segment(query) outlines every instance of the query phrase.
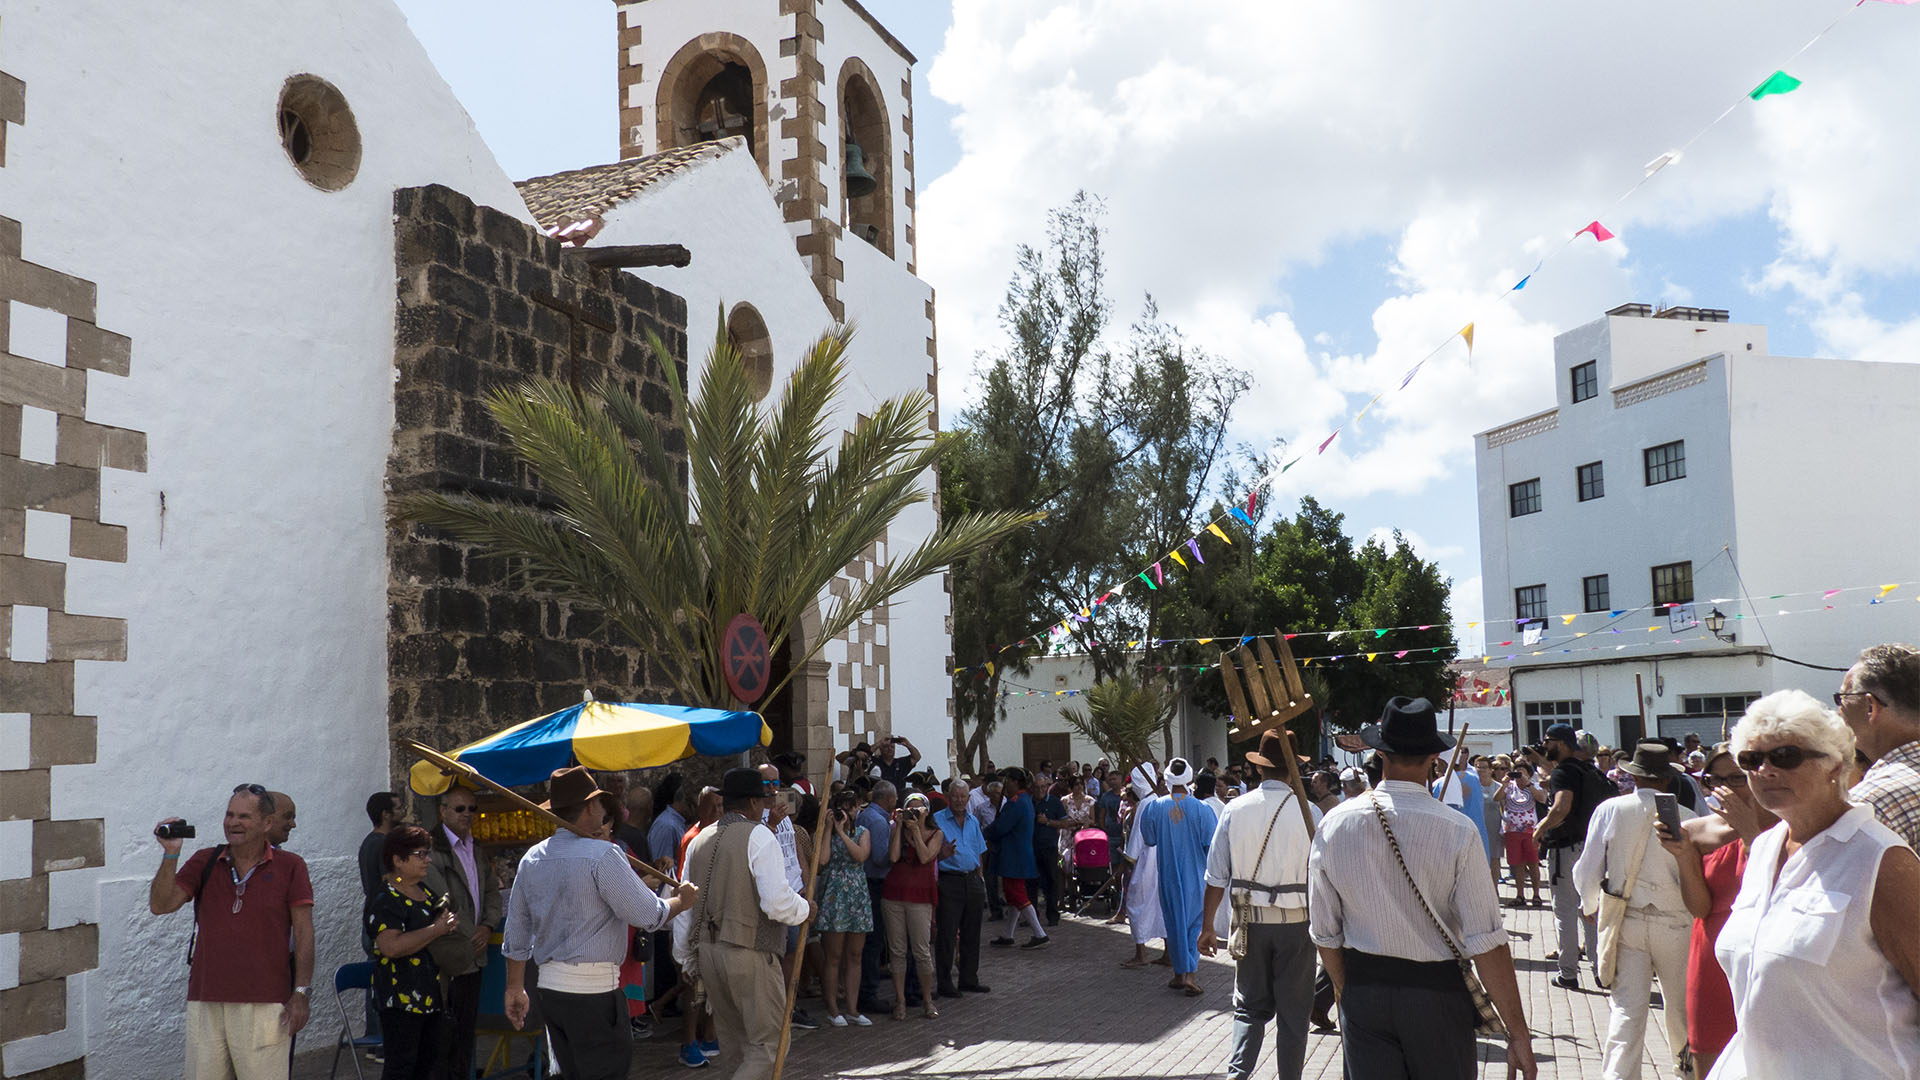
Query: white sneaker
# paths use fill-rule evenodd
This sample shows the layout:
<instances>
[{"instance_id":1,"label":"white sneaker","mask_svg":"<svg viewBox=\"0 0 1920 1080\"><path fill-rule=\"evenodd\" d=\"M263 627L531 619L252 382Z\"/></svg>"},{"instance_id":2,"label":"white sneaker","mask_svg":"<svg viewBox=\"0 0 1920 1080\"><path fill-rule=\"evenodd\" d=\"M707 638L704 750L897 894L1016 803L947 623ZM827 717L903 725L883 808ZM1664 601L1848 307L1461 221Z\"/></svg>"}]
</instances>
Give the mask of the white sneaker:
<instances>
[{"instance_id":1,"label":"white sneaker","mask_svg":"<svg viewBox=\"0 0 1920 1080\"><path fill-rule=\"evenodd\" d=\"M848 1026L848 1021L844 1016L836 1014L828 1018L828 1023L832 1026L838 1028L843 1028Z\"/></svg>"},{"instance_id":2,"label":"white sneaker","mask_svg":"<svg viewBox=\"0 0 1920 1080\"><path fill-rule=\"evenodd\" d=\"M851 1023L857 1026L864 1027L872 1027L872 1021L863 1014L856 1014L850 1018Z\"/></svg>"}]
</instances>

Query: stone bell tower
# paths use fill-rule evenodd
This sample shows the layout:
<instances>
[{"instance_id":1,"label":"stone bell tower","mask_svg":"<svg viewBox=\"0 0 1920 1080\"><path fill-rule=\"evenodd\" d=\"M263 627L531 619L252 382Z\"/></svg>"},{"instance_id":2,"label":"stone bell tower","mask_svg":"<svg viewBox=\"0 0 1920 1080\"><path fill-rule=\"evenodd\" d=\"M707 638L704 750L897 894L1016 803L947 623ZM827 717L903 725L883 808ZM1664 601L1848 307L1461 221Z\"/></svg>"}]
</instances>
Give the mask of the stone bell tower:
<instances>
[{"instance_id":1,"label":"stone bell tower","mask_svg":"<svg viewBox=\"0 0 1920 1080\"><path fill-rule=\"evenodd\" d=\"M847 318L842 243L868 243L913 274L915 258L911 75L915 57L855 0L627 0L618 5L621 158L627 159L730 136L741 136L767 178L816 285L835 319ZM851 169L856 146L861 169Z\"/></svg>"}]
</instances>

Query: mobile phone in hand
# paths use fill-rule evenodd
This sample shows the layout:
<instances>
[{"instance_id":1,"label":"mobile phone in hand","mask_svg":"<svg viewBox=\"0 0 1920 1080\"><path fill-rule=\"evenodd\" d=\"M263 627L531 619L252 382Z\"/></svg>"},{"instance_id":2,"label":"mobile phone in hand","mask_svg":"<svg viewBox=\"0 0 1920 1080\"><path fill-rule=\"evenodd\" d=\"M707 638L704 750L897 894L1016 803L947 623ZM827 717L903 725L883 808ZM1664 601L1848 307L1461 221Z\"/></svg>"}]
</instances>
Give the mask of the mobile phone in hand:
<instances>
[{"instance_id":1,"label":"mobile phone in hand","mask_svg":"<svg viewBox=\"0 0 1920 1080\"><path fill-rule=\"evenodd\" d=\"M1660 822L1664 824L1670 836L1677 840L1682 836L1678 811L1677 796L1671 793L1658 792L1654 795L1656 812Z\"/></svg>"}]
</instances>

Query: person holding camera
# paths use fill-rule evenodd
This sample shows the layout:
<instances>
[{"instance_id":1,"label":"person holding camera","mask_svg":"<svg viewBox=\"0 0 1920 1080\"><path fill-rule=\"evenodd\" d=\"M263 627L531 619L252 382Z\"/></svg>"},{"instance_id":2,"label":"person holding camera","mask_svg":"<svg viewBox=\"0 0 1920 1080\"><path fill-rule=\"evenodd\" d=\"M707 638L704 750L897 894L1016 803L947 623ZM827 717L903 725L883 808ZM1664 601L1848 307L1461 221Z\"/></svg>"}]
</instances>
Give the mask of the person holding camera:
<instances>
[{"instance_id":1,"label":"person holding camera","mask_svg":"<svg viewBox=\"0 0 1920 1080\"><path fill-rule=\"evenodd\" d=\"M385 887L364 903L363 927L375 944L375 967L371 993L379 1008L384 1044L383 1080L430 1080L440 1060L449 1015L431 945L457 932L460 925L445 893L426 884L433 839L418 826L403 826L389 831L381 852Z\"/></svg>"},{"instance_id":2,"label":"person holding camera","mask_svg":"<svg viewBox=\"0 0 1920 1080\"><path fill-rule=\"evenodd\" d=\"M814 925L821 933L824 953L823 994L829 1023L836 1027L870 1026L871 1021L858 1010L860 958L866 935L875 930L871 900L863 867L871 852L872 834L855 820L856 796L850 791L843 791L830 803L828 842L820 845L818 856L822 864L819 886L820 909Z\"/></svg>"},{"instance_id":3,"label":"person holding camera","mask_svg":"<svg viewBox=\"0 0 1920 1080\"><path fill-rule=\"evenodd\" d=\"M938 900L937 861L949 846L942 831L929 822L930 800L916 791L892 817L889 845L889 870L882 887L882 908L894 990L893 1019L907 1019L907 956L911 948L919 980L925 1018L934 1020L939 1014L934 1001L934 967L931 944L934 907Z\"/></svg>"},{"instance_id":4,"label":"person holding camera","mask_svg":"<svg viewBox=\"0 0 1920 1080\"><path fill-rule=\"evenodd\" d=\"M195 928L189 955L185 1077L189 1080L282 1080L289 1075L291 1040L307 1024L314 945L312 916L313 892L306 864L299 856L272 848L267 841L276 808L264 786L244 783L233 790L222 824L226 843L196 851L182 866L179 861L183 840L195 837L195 830L178 817L165 819L154 830L164 855L150 886L150 912L165 916L192 902ZM288 940L293 941L293 964L286 962Z\"/></svg>"}]
</instances>

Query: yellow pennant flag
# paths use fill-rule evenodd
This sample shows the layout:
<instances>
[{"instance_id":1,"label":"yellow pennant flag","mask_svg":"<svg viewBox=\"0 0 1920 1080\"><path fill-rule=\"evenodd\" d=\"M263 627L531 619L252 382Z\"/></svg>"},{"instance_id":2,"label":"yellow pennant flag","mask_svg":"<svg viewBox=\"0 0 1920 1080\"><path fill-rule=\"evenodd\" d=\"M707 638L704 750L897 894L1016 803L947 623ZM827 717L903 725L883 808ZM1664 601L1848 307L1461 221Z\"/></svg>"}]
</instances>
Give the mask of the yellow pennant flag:
<instances>
[{"instance_id":1,"label":"yellow pennant flag","mask_svg":"<svg viewBox=\"0 0 1920 1080\"><path fill-rule=\"evenodd\" d=\"M1231 541L1227 534L1221 529L1217 523L1210 523L1207 527L1207 531L1213 534L1226 543L1230 545Z\"/></svg>"},{"instance_id":2,"label":"yellow pennant flag","mask_svg":"<svg viewBox=\"0 0 1920 1080\"><path fill-rule=\"evenodd\" d=\"M1369 662L1373 662L1378 654L1379 653L1367 653L1366 658Z\"/></svg>"},{"instance_id":3,"label":"yellow pennant flag","mask_svg":"<svg viewBox=\"0 0 1920 1080\"><path fill-rule=\"evenodd\" d=\"M1563 625L1570 625L1576 618L1578 614L1568 614L1561 617L1562 619Z\"/></svg>"},{"instance_id":4,"label":"yellow pennant flag","mask_svg":"<svg viewBox=\"0 0 1920 1080\"><path fill-rule=\"evenodd\" d=\"M1198 638L1198 643L1203 645L1208 644L1214 639L1210 637Z\"/></svg>"},{"instance_id":5,"label":"yellow pennant flag","mask_svg":"<svg viewBox=\"0 0 1920 1080\"><path fill-rule=\"evenodd\" d=\"M1470 629L1474 628L1481 624L1477 621L1467 623L1467 628Z\"/></svg>"},{"instance_id":6,"label":"yellow pennant flag","mask_svg":"<svg viewBox=\"0 0 1920 1080\"><path fill-rule=\"evenodd\" d=\"M1474 323L1470 322L1459 331L1459 335L1463 338L1469 350L1470 358L1474 343Z\"/></svg>"},{"instance_id":7,"label":"yellow pennant flag","mask_svg":"<svg viewBox=\"0 0 1920 1080\"><path fill-rule=\"evenodd\" d=\"M985 666L986 671L991 678L995 673L995 666L992 662L988 662Z\"/></svg>"},{"instance_id":8,"label":"yellow pennant flag","mask_svg":"<svg viewBox=\"0 0 1920 1080\"><path fill-rule=\"evenodd\" d=\"M1899 584L1887 584L1880 586L1880 596L1883 597L1898 588Z\"/></svg>"},{"instance_id":9,"label":"yellow pennant flag","mask_svg":"<svg viewBox=\"0 0 1920 1080\"><path fill-rule=\"evenodd\" d=\"M1183 569L1188 567L1183 557L1176 551L1169 552L1170 557L1174 559Z\"/></svg>"}]
</instances>

